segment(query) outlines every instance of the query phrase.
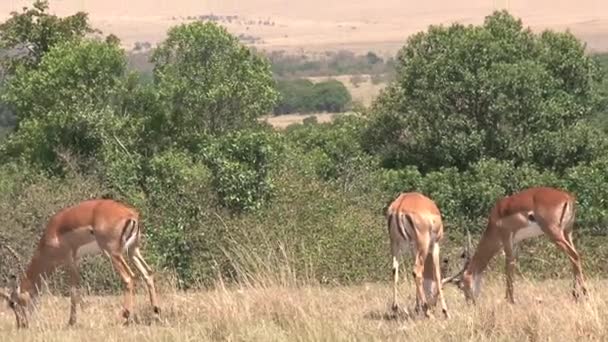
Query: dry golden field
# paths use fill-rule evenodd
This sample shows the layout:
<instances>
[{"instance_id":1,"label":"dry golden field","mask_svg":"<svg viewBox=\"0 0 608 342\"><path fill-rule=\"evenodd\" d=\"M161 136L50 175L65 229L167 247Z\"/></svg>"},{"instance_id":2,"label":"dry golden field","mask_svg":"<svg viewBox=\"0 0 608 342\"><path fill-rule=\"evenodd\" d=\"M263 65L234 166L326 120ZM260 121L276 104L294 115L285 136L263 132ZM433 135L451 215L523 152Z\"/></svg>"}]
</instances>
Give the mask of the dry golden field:
<instances>
[{"instance_id":1,"label":"dry golden field","mask_svg":"<svg viewBox=\"0 0 608 342\"><path fill-rule=\"evenodd\" d=\"M85 297L86 302L77 326L67 329L68 297L45 296L29 330L16 330L12 314L5 307L0 314L0 340L31 341L270 341L395 341L399 340L426 341L604 341L608 339L608 308L606 298L608 283L604 281L590 281L591 294L587 302L575 303L569 296L570 281L555 281L533 282L516 279L516 305L510 305L503 300L504 288L502 282L490 281L482 290L482 296L477 306L466 305L458 290L452 286L447 288L446 294L452 318L410 319L388 315L390 283L365 284L347 287L326 287L315 285L295 285L273 280L230 288L219 285L216 289L205 292L180 293L173 291L164 292L161 297L164 312L160 321L153 320L144 295L137 297L137 320L129 326L123 326L118 318L120 297ZM412 304L413 286L411 282L401 284L401 300Z\"/></svg>"},{"instance_id":2,"label":"dry golden field","mask_svg":"<svg viewBox=\"0 0 608 342\"><path fill-rule=\"evenodd\" d=\"M146 41L155 43L163 39L168 28L174 25L202 15L239 16L233 19L220 21L233 33L247 35L256 39L255 45L262 49L310 53L343 49L359 52L375 51L380 54L393 54L404 42L408 35L426 29L429 24L448 24L455 21L467 24L479 23L495 9L505 8L536 30L551 28L562 30L567 28L586 41L592 50L608 50L608 2L601 0L466 0L456 1L434 0L421 1L385 0L378 1L364 0L310 0L306 1L264 0L129 0L50 0L52 10L59 15L66 15L80 10L89 12L93 24L107 33L116 33L127 47L132 47L136 41ZM2 0L0 4L0 19L24 5L31 4L34 0Z\"/></svg>"}]
</instances>

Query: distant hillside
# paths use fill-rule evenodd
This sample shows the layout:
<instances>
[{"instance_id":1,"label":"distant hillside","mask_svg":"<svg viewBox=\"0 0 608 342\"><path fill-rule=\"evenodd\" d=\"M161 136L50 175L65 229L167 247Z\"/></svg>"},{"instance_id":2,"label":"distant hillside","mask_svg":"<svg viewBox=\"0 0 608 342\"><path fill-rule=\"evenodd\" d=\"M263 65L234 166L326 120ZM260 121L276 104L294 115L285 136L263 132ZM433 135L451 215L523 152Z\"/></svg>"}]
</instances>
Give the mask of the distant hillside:
<instances>
[{"instance_id":1,"label":"distant hillside","mask_svg":"<svg viewBox=\"0 0 608 342\"><path fill-rule=\"evenodd\" d=\"M393 54L404 42L408 35L424 29L431 24L449 23L455 21L463 23L480 23L486 15L499 8L508 8L515 16L523 18L525 24L535 29L552 28L563 30L569 28L588 43L589 49L608 51L608 1L590 0L570 1L560 0L472 0L450 1L441 0L413 1L391 0L374 1L370 0L316 0L300 1L268 0L174 0L107 0L103 1L85 0L51 0L51 7L58 14L63 15L82 10L90 13L94 25L109 33L117 34L128 48L144 44L154 44L163 39L168 28L181 22L201 19L219 21L235 34L241 35L243 41L263 49L305 53L332 50L349 50L361 53L371 50L385 56ZM10 11L32 3L32 0L2 0L0 4L0 17L6 17Z\"/></svg>"}]
</instances>

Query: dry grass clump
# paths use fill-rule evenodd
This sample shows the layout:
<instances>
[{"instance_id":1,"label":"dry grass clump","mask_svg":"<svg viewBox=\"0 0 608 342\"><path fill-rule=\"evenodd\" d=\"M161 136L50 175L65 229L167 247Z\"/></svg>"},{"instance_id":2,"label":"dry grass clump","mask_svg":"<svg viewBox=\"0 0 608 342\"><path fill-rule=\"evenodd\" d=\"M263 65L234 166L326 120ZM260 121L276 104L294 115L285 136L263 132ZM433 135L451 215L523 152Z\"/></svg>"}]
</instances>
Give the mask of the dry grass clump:
<instances>
[{"instance_id":1,"label":"dry grass clump","mask_svg":"<svg viewBox=\"0 0 608 342\"><path fill-rule=\"evenodd\" d=\"M477 306L467 306L458 290L450 286L445 292L452 315L451 320L395 317L388 312L389 284L378 283L344 287L331 287L312 284L306 285L275 280L249 281L247 285L227 286L220 282L215 289L203 292L188 292L166 291L160 296L163 307L162 320L155 321L143 293L139 296L135 321L129 326L123 326L119 317L121 297L87 296L76 327L66 328L69 298L45 295L29 330L15 330L13 315L7 307L0 311L0 340L39 341L192 341L211 340L234 341L289 341L386 340L447 341L545 341L606 340L608 317L606 300L607 282L598 280L590 281L591 296L583 303L575 303L569 295L569 281L562 280L538 282L519 280L516 284L517 305L509 305L504 300L504 285L499 281L489 281ZM412 304L413 287L411 282L401 285L402 303Z\"/></svg>"}]
</instances>

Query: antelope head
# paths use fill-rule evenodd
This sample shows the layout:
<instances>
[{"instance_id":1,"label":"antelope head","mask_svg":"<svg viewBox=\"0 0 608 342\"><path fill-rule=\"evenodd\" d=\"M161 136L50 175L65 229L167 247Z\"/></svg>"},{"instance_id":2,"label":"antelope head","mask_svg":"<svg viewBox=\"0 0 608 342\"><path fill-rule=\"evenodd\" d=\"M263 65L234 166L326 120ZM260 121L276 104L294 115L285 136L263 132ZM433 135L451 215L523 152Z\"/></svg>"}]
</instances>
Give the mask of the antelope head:
<instances>
[{"instance_id":1,"label":"antelope head","mask_svg":"<svg viewBox=\"0 0 608 342\"><path fill-rule=\"evenodd\" d=\"M449 277L442 279L442 286L446 284L453 284L465 292L465 296L468 298L470 297L466 294L470 291L466 291L465 280L465 271L470 261L471 257L472 246L470 233L467 228L466 235L466 240L463 247L463 251L461 255L463 265L461 269L455 274Z\"/></svg>"},{"instance_id":2,"label":"antelope head","mask_svg":"<svg viewBox=\"0 0 608 342\"><path fill-rule=\"evenodd\" d=\"M0 291L0 297L7 301L8 305L13 311L15 314L17 326L19 328L27 328L28 324L27 309L31 307L31 299L30 294L21 292L16 275L10 275L9 288L2 291ZM14 249L7 244L2 244L1 246L7 249L14 258L15 258L21 272L23 274L23 269L21 259Z\"/></svg>"}]
</instances>

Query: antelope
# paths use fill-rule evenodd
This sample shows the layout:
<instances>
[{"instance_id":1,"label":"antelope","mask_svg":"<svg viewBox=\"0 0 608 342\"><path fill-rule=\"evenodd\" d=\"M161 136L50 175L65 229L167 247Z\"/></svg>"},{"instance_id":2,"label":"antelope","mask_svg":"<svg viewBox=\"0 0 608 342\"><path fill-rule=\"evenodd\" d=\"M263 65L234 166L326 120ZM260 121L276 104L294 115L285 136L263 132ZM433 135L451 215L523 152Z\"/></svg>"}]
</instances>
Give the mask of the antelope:
<instances>
[{"instance_id":1,"label":"antelope","mask_svg":"<svg viewBox=\"0 0 608 342\"><path fill-rule=\"evenodd\" d=\"M80 279L78 263L80 258L86 255L103 253L109 257L116 272L120 275L125 287L122 315L127 325L133 308L134 274L124 258L125 253L145 281L153 310L156 315L160 314L151 267L144 260L139 249L141 233L139 222L139 214L136 210L118 202L106 199L93 199L63 209L50 218L28 266L23 272L18 283L15 276L11 277L10 293L0 293L14 311L18 328L28 328L28 315L33 309L33 305L39 294L43 280L61 266L66 267L70 289L70 312L68 324L73 326L77 320L76 308L80 301ZM5 245L17 260L21 269L20 258L9 245Z\"/></svg>"},{"instance_id":2,"label":"antelope","mask_svg":"<svg viewBox=\"0 0 608 342\"><path fill-rule=\"evenodd\" d=\"M427 295L434 296L435 288L445 317L449 318L447 306L443 296L439 255L440 251L439 242L443 236L443 225L440 212L435 203L430 199L422 194L415 192L401 193L389 206L386 215L388 226L392 259L393 293L392 308L396 313L399 309L397 302L397 293L399 262L399 256L408 243L414 259L413 275L415 279L416 293L416 306L417 310L421 308L427 318L432 317L427 300ZM405 313L409 316L409 312L405 308Z\"/></svg>"},{"instance_id":3,"label":"antelope","mask_svg":"<svg viewBox=\"0 0 608 342\"><path fill-rule=\"evenodd\" d=\"M482 235L475 252L471 258L467 257L464 267L457 275L446 280L446 282L455 282L464 292L466 300L474 303L480 291L481 275L493 257L502 249L505 255L506 291L506 300L514 305L513 275L516 263L516 256L514 250L518 243L524 240L544 235L548 236L555 244L561 250L565 253L571 262L574 281L572 294L576 300L581 294L586 295L587 291L581 265L581 258L572 241L572 232L575 219L575 197L571 194L564 191L548 187L533 187L500 199L495 204L490 213L486 229Z\"/></svg>"}]
</instances>

